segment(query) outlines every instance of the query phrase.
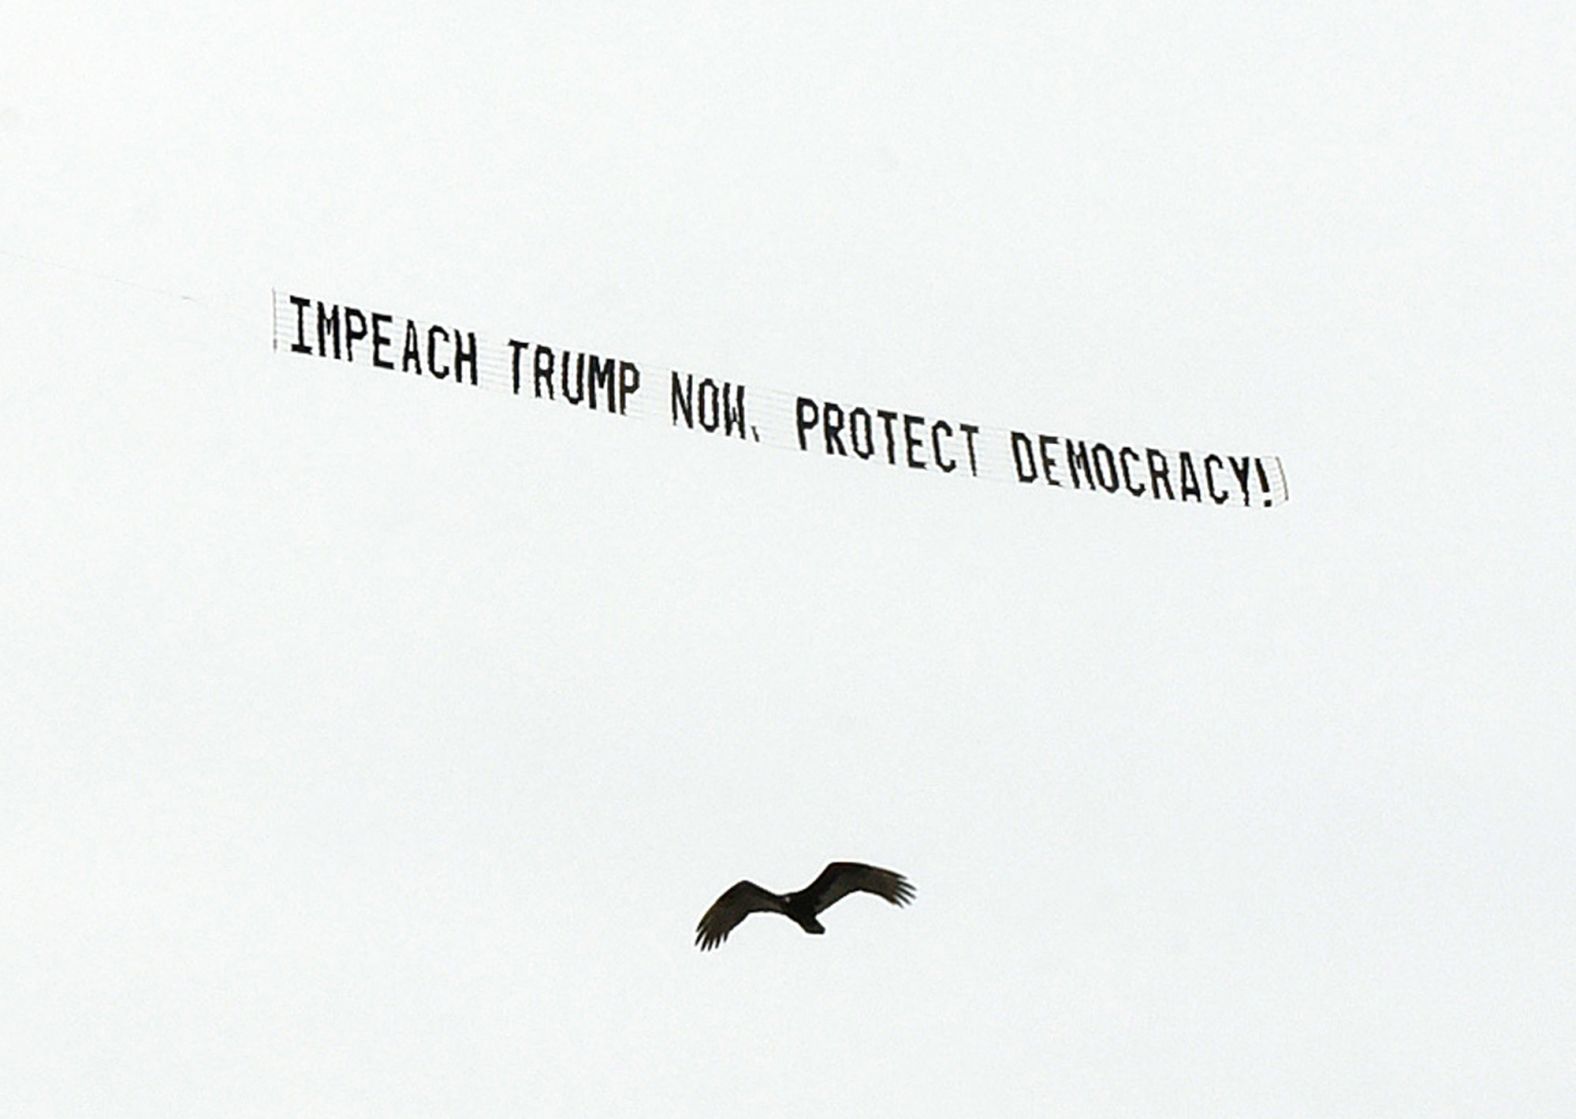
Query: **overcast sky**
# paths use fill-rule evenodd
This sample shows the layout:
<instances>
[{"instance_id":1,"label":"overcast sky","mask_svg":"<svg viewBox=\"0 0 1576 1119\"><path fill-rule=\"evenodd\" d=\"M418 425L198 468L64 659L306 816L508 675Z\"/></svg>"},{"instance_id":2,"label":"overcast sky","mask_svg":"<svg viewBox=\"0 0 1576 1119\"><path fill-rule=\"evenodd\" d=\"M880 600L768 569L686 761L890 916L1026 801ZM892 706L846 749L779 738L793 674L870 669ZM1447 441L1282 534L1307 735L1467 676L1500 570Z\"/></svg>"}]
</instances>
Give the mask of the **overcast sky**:
<instances>
[{"instance_id":1,"label":"overcast sky","mask_svg":"<svg viewBox=\"0 0 1576 1119\"><path fill-rule=\"evenodd\" d=\"M579 4L479 8L37 9L8 22L0 128L0 1111L16 1115L1566 1115L1576 1089L1576 764L1572 764L1576 293L1576 33L1564 4L1125 5ZM1292 501L1271 509L1211 508L928 475L724 442L378 370L270 352L271 287L762 384L994 424L1281 456ZM760 915L706 956L691 944L700 912L738 878L797 889L831 859L860 859L907 873L919 894L908 910L854 896L825 914L822 938Z\"/></svg>"}]
</instances>

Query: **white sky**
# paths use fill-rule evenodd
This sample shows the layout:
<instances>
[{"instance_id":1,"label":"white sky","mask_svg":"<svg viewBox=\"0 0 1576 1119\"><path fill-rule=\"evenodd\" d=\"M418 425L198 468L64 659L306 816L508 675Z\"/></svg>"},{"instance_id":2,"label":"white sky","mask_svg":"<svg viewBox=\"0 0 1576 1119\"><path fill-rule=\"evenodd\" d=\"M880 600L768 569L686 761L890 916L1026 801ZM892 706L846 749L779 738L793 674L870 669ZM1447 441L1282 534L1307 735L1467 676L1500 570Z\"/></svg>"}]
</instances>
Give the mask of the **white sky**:
<instances>
[{"instance_id":1,"label":"white sky","mask_svg":"<svg viewBox=\"0 0 1576 1119\"><path fill-rule=\"evenodd\" d=\"M1576 255L1576 33L1565 5L1322 5L1302 16L1256 6L581 4L481 11L68 9L8 19L0 121L0 1113L19 1115L1560 1115L1576 1096L1576 765L1571 762ZM1293 500L1279 510L1217 510L923 477L738 446L269 351L270 285L771 385L1041 428L1282 455ZM824 938L757 916L706 957L690 943L699 913L737 878L794 889L836 857L903 870L920 891L910 910L856 897L828 912Z\"/></svg>"}]
</instances>

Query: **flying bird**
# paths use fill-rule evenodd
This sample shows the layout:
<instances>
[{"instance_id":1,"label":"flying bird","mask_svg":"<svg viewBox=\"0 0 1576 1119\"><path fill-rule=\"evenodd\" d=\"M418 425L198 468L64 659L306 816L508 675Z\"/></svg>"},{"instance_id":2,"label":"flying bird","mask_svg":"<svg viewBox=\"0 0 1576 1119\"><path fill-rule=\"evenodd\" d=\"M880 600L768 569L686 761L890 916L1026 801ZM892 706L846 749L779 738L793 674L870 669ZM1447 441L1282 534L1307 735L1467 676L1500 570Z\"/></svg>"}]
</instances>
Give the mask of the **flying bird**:
<instances>
[{"instance_id":1,"label":"flying bird","mask_svg":"<svg viewBox=\"0 0 1576 1119\"><path fill-rule=\"evenodd\" d=\"M781 913L794 921L808 934L823 934L825 930L816 916L847 894L861 891L874 894L897 906L907 905L914 897L914 889L904 876L895 872L859 863L833 861L807 888L787 894L775 894L749 881L741 881L725 891L705 913L697 926L696 943L703 952L718 946L745 917L754 912Z\"/></svg>"}]
</instances>

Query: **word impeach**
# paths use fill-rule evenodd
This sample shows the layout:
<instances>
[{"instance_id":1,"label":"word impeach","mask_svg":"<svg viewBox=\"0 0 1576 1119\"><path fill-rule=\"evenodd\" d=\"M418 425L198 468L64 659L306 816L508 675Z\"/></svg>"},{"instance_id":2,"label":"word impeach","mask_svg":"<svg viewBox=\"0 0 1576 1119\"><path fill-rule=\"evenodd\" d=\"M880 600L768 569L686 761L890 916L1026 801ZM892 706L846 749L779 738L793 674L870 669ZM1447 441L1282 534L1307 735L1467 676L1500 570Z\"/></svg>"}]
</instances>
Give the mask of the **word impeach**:
<instances>
[{"instance_id":1,"label":"word impeach","mask_svg":"<svg viewBox=\"0 0 1576 1119\"><path fill-rule=\"evenodd\" d=\"M273 295L273 347L286 353L371 367L469 389L490 389L547 406L568 407L633 420L662 423L673 429L897 470L957 478L1007 481L1028 487L1084 491L1151 501L1245 507L1271 507L1289 498L1279 457L1159 448L1027 429L985 426L959 419L776 390L513 336L497 345L455 326L277 291Z\"/></svg>"}]
</instances>

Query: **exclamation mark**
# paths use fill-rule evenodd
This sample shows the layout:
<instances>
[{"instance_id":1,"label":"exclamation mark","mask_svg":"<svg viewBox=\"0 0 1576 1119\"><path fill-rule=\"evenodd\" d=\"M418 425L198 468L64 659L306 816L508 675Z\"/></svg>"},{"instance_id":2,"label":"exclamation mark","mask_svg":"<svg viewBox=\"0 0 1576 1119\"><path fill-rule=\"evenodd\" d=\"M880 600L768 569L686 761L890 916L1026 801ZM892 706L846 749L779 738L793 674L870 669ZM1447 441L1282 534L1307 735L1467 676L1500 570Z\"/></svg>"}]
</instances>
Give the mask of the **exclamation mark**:
<instances>
[{"instance_id":1,"label":"exclamation mark","mask_svg":"<svg viewBox=\"0 0 1576 1119\"><path fill-rule=\"evenodd\" d=\"M1270 494L1269 482L1262 459L1254 458L1258 476L1264 495L1263 505L1267 507L1273 505L1273 499Z\"/></svg>"}]
</instances>

